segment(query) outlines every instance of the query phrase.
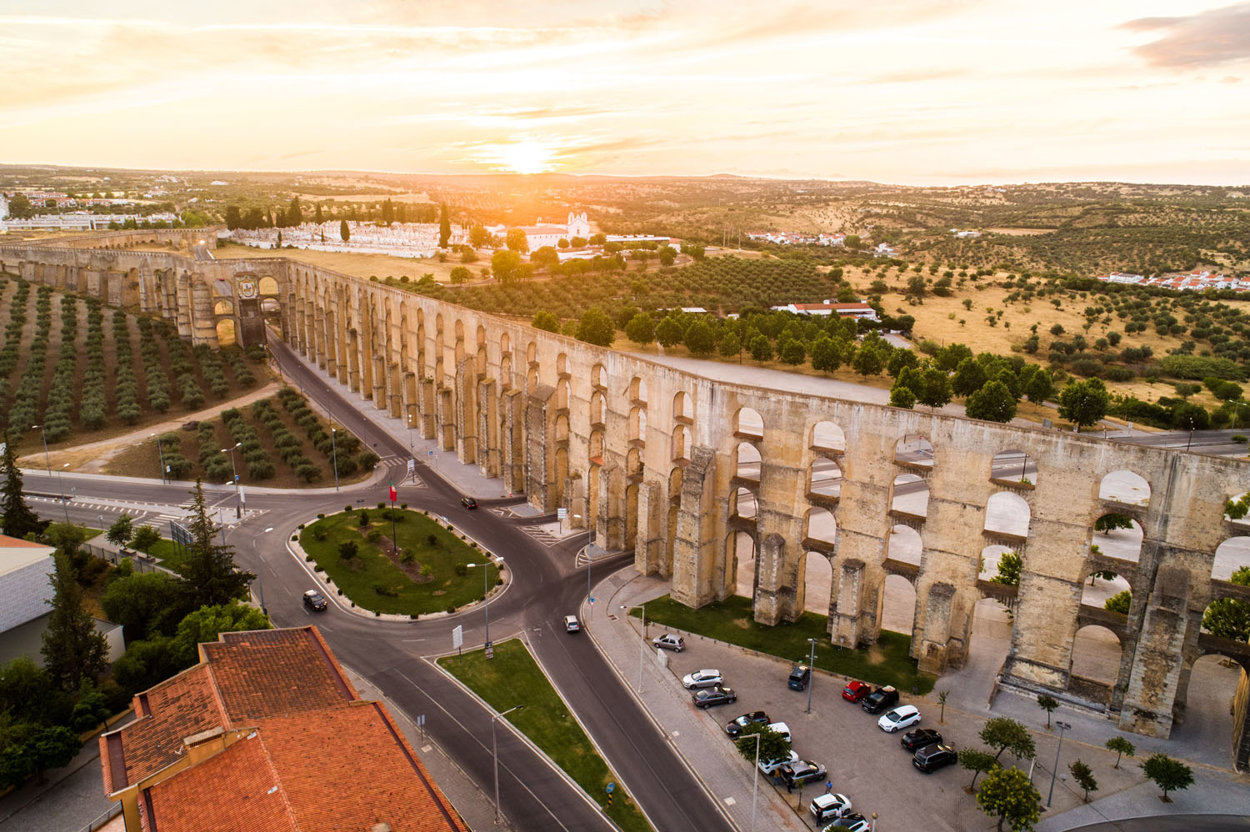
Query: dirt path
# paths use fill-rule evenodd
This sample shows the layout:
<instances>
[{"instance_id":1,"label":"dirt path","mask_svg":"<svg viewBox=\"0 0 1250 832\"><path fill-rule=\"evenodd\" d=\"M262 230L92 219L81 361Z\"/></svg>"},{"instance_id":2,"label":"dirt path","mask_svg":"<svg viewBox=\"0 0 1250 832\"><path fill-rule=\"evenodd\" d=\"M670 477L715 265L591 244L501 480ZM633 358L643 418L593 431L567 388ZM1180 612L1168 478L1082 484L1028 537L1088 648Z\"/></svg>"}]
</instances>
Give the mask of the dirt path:
<instances>
[{"instance_id":1,"label":"dirt path","mask_svg":"<svg viewBox=\"0 0 1250 832\"><path fill-rule=\"evenodd\" d=\"M200 421L215 418L226 409L240 407L274 395L282 388L283 384L275 381L246 395L193 413L183 414L175 418L146 426L130 433L56 451L50 454L50 463L54 468L69 463L71 470L83 473L101 473L108 462L119 452L135 445L147 442L154 433L158 435L166 432L179 430L183 424L189 421ZM17 460L22 467L42 467L49 464L41 451Z\"/></svg>"}]
</instances>

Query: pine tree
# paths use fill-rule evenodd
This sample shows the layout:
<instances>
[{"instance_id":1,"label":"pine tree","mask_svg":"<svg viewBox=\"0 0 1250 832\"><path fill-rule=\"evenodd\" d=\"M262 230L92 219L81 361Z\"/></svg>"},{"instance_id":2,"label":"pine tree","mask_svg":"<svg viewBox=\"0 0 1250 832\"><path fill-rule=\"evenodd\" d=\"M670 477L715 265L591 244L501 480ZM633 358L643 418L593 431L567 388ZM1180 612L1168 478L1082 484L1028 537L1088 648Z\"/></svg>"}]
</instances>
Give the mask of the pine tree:
<instances>
[{"instance_id":1,"label":"pine tree","mask_svg":"<svg viewBox=\"0 0 1250 832\"><path fill-rule=\"evenodd\" d=\"M23 497L23 484L21 472L16 464L13 449L13 442L5 442L4 452L0 462L3 467L3 486L0 495L0 508L4 515L2 531L5 535L23 540L30 533L40 534L47 526L25 503Z\"/></svg>"},{"instance_id":2,"label":"pine tree","mask_svg":"<svg viewBox=\"0 0 1250 832\"><path fill-rule=\"evenodd\" d=\"M444 249L448 244L451 233L451 229L447 207L444 202L441 206L439 247Z\"/></svg>"},{"instance_id":3,"label":"pine tree","mask_svg":"<svg viewBox=\"0 0 1250 832\"><path fill-rule=\"evenodd\" d=\"M347 220L343 219L340 223L340 236L343 242L348 242L350 239L350 231Z\"/></svg>"},{"instance_id":4,"label":"pine tree","mask_svg":"<svg viewBox=\"0 0 1250 832\"><path fill-rule=\"evenodd\" d=\"M93 620L82 606L82 589L76 579L75 571L66 555L58 550L55 555L55 573L49 578L54 590L54 597L49 603L53 608L46 631L43 635L42 652L48 674L64 691L76 691L84 679L93 680L104 671L107 648L104 638L95 628Z\"/></svg>"},{"instance_id":5,"label":"pine tree","mask_svg":"<svg viewBox=\"0 0 1250 832\"><path fill-rule=\"evenodd\" d=\"M188 525L192 538L182 573L187 582L188 597L193 610L205 606L214 606L245 598L249 584L255 578L254 574L236 570L232 547L216 542L220 529L212 520L208 512L201 481L197 478L190 507L192 517Z\"/></svg>"}]
</instances>

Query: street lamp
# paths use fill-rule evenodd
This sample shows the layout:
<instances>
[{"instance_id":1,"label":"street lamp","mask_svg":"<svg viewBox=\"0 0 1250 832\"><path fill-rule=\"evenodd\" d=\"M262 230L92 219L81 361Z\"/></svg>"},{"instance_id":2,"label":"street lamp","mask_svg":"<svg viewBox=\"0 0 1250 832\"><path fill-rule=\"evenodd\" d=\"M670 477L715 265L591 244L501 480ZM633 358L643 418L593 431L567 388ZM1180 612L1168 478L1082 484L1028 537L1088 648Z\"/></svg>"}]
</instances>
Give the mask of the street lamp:
<instances>
[{"instance_id":1,"label":"street lamp","mask_svg":"<svg viewBox=\"0 0 1250 832\"><path fill-rule=\"evenodd\" d=\"M523 709L525 705L517 705L504 712L495 714L491 721L492 745L494 764L495 808L495 823L498 824L500 815L499 780L498 773L498 761L496 731L495 725L498 720L510 713Z\"/></svg>"},{"instance_id":2,"label":"street lamp","mask_svg":"<svg viewBox=\"0 0 1250 832\"><path fill-rule=\"evenodd\" d=\"M66 499L63 484L63 477L64 469L70 467L70 463L65 463L58 472L58 485L64 512L66 525L70 523L68 513L68 502Z\"/></svg>"},{"instance_id":3,"label":"street lamp","mask_svg":"<svg viewBox=\"0 0 1250 832\"><path fill-rule=\"evenodd\" d=\"M149 437L157 439L158 455L160 462L160 468L162 484L166 484L166 468L163 456L163 446L159 438L156 433L152 433Z\"/></svg>"},{"instance_id":4,"label":"street lamp","mask_svg":"<svg viewBox=\"0 0 1250 832\"><path fill-rule=\"evenodd\" d=\"M1188 416L1190 428L1189 435L1187 441L1186 447L1186 451L1189 452L1191 446L1194 429L1194 425L1193 416Z\"/></svg>"},{"instance_id":5,"label":"street lamp","mask_svg":"<svg viewBox=\"0 0 1250 832\"><path fill-rule=\"evenodd\" d=\"M50 465L50 459L44 426L38 425L32 425L32 429L38 429L41 431L41 435L45 452L45 461L49 478L52 479L52 471Z\"/></svg>"},{"instance_id":6,"label":"street lamp","mask_svg":"<svg viewBox=\"0 0 1250 832\"><path fill-rule=\"evenodd\" d=\"M337 460L336 437L337 429L332 427L331 429L332 441L333 464L335 479L335 487L337 493L339 490L339 476L337 464Z\"/></svg>"},{"instance_id":7,"label":"street lamp","mask_svg":"<svg viewBox=\"0 0 1250 832\"><path fill-rule=\"evenodd\" d=\"M754 832L756 829L756 813L759 773L760 771L759 766L760 744L762 735L758 732L752 734L740 735L739 739L744 739L754 737L756 741L754 773L752 796L751 823L750 829Z\"/></svg>"},{"instance_id":8,"label":"street lamp","mask_svg":"<svg viewBox=\"0 0 1250 832\"><path fill-rule=\"evenodd\" d=\"M1062 746L1063 736L1064 732L1073 728L1070 724L1062 721L1056 720L1054 724L1059 731L1059 740L1056 753L1054 766L1052 768L1052 778L1047 799L1047 808L1050 808L1052 799L1060 753Z\"/></svg>"},{"instance_id":9,"label":"street lamp","mask_svg":"<svg viewBox=\"0 0 1250 832\"><path fill-rule=\"evenodd\" d=\"M241 511L242 499L240 493L239 477L235 463L234 451L241 446L242 442L238 442L232 447L225 449L221 449L222 452L229 452L232 466L233 479L236 489L236 518L241 518Z\"/></svg>"},{"instance_id":10,"label":"street lamp","mask_svg":"<svg viewBox=\"0 0 1250 832\"><path fill-rule=\"evenodd\" d=\"M645 649L646 635L645 604L629 606L622 604L620 608L627 613L633 609L640 609L642 612L642 627L639 651L639 678L637 692L641 695L643 688L643 658Z\"/></svg>"},{"instance_id":11,"label":"street lamp","mask_svg":"<svg viewBox=\"0 0 1250 832\"><path fill-rule=\"evenodd\" d=\"M815 638L808 638L807 640L810 646L808 690L808 699L806 713L811 714L812 690L814 686L815 673L814 672L814 652L817 641Z\"/></svg>"},{"instance_id":12,"label":"street lamp","mask_svg":"<svg viewBox=\"0 0 1250 832\"><path fill-rule=\"evenodd\" d=\"M484 600L485 634L484 647L489 648L491 644L489 633L489 590L488 586L489 576L489 561L481 564L475 563L468 563L466 567L470 568L483 567L484 585ZM495 559L496 565L501 568L504 560L501 556Z\"/></svg>"}]
</instances>

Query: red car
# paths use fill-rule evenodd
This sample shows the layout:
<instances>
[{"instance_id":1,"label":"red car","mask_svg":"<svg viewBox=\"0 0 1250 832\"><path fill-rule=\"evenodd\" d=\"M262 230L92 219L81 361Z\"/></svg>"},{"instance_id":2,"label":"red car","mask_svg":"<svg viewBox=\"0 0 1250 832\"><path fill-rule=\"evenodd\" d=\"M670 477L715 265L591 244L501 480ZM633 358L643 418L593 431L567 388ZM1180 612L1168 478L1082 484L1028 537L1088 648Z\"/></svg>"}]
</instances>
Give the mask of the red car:
<instances>
[{"instance_id":1,"label":"red car","mask_svg":"<svg viewBox=\"0 0 1250 832\"><path fill-rule=\"evenodd\" d=\"M860 681L850 681L842 691L842 697L846 700L854 703L858 702L868 695L872 690L871 686Z\"/></svg>"}]
</instances>

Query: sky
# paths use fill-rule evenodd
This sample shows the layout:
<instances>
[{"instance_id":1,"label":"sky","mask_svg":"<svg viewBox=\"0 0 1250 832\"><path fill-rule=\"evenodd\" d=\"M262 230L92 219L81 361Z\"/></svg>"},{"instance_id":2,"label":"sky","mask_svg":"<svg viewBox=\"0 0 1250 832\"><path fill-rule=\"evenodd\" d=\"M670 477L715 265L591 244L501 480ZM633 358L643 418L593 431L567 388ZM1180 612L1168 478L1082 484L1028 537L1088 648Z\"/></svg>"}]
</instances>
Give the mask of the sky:
<instances>
[{"instance_id":1,"label":"sky","mask_svg":"<svg viewBox=\"0 0 1250 832\"><path fill-rule=\"evenodd\" d=\"M197 4L152 0L0 0L0 162L200 170L369 170L420 173L545 172L651 175L732 175L861 180L926 185L1105 180L1230 185L1250 185L1250 2L1187 0L882 0L607 2L603 0L222 0Z\"/></svg>"}]
</instances>

